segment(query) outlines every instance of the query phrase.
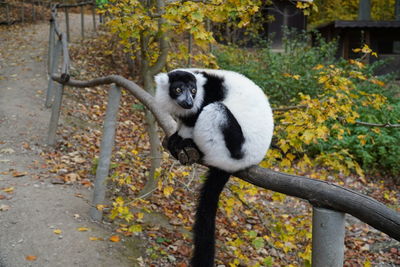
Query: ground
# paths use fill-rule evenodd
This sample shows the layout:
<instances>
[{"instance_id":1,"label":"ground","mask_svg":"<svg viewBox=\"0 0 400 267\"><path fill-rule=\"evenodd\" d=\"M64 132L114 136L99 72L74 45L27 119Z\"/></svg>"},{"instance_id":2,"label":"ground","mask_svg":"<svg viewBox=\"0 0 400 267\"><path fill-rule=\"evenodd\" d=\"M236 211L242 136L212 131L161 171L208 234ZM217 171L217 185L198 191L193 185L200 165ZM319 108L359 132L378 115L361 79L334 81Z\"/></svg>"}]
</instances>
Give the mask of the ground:
<instances>
[{"instance_id":1,"label":"ground","mask_svg":"<svg viewBox=\"0 0 400 267\"><path fill-rule=\"evenodd\" d=\"M80 185L57 184L56 173L50 173L46 164L40 156L43 150L51 150L45 144L50 115L50 110L43 107L47 85L47 58L48 22L44 21L31 25L20 25L0 28L0 192L0 267L42 266L131 266L127 257L120 254L124 251L122 243L107 241L113 233L103 225L92 222L88 217L88 211L90 207L91 191ZM72 24L71 28L76 30L74 37L78 36L79 26ZM102 238L106 241L91 241L90 237ZM90 228L86 231L77 231L81 227ZM70 21L80 22L79 17Z\"/></svg>"}]
</instances>

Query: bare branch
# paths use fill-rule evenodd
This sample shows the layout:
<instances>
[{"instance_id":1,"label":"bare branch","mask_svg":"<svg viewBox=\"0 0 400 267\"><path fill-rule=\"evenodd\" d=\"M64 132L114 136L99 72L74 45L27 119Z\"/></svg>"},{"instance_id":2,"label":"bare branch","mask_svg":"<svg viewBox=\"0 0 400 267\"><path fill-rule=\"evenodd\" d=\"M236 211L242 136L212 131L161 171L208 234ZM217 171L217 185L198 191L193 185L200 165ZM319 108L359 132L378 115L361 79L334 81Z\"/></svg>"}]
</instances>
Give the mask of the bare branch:
<instances>
[{"instance_id":1,"label":"bare branch","mask_svg":"<svg viewBox=\"0 0 400 267\"><path fill-rule=\"evenodd\" d=\"M306 105L299 105L297 106L292 106L284 107L276 108L272 108L273 111L287 111L297 109L301 109L309 107Z\"/></svg>"},{"instance_id":2,"label":"bare branch","mask_svg":"<svg viewBox=\"0 0 400 267\"><path fill-rule=\"evenodd\" d=\"M384 124L369 123L360 121L356 121L355 124L366 126L372 127L376 127L393 128L400 128L400 124L392 124L388 122Z\"/></svg>"}]
</instances>

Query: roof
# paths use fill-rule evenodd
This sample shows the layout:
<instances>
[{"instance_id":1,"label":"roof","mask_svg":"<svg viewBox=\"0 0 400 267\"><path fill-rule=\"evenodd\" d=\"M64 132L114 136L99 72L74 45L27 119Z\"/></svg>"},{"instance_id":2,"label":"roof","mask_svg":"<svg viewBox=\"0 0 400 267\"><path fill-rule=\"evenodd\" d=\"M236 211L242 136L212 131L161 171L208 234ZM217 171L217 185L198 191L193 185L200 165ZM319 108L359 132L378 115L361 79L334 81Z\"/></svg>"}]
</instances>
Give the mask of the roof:
<instances>
[{"instance_id":1,"label":"roof","mask_svg":"<svg viewBox=\"0 0 400 267\"><path fill-rule=\"evenodd\" d=\"M400 28L400 21L382 21L362 20L337 20L317 26L316 29L320 30L326 28L332 28L330 27L337 28Z\"/></svg>"}]
</instances>

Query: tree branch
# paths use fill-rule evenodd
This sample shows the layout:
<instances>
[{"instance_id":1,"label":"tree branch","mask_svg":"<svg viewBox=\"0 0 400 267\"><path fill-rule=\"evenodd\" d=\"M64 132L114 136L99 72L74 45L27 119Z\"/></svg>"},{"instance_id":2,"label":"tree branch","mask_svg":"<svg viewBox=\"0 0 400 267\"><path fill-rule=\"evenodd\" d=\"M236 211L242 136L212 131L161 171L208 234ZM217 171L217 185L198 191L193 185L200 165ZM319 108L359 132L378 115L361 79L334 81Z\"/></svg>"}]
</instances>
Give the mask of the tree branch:
<instances>
[{"instance_id":1,"label":"tree branch","mask_svg":"<svg viewBox=\"0 0 400 267\"><path fill-rule=\"evenodd\" d=\"M76 87L84 88L85 87L92 87L100 85L115 83L115 84L128 90L138 99L153 113L159 124L167 136L171 136L176 130L176 123L170 115L165 113L155 102L153 96L148 93L140 87L135 83L121 76L117 75L113 75L102 77L87 81L70 80L65 82L61 77L57 75L53 75L52 79L60 83L71 86Z\"/></svg>"},{"instance_id":2,"label":"tree branch","mask_svg":"<svg viewBox=\"0 0 400 267\"><path fill-rule=\"evenodd\" d=\"M291 175L270 170L256 166L252 167L234 174L239 178L260 187L303 199L309 201L313 206L322 207L350 214L356 217L375 228L400 241L400 214L377 201L367 196L349 189L321 180L316 180L300 176ZM133 82L116 75L103 77L94 79L90 81L78 81L74 80L64 81L58 76L51 76L55 81L62 82L66 85L77 87L91 87L103 84L115 83L120 86L127 89L152 111L160 125L168 136L172 135L176 128L176 123L170 115L162 111L156 104L153 97Z\"/></svg>"},{"instance_id":3,"label":"tree branch","mask_svg":"<svg viewBox=\"0 0 400 267\"><path fill-rule=\"evenodd\" d=\"M299 105L297 106L290 106L286 107L272 108L273 111L287 111L297 109L301 109L309 107L306 105Z\"/></svg>"},{"instance_id":4,"label":"tree branch","mask_svg":"<svg viewBox=\"0 0 400 267\"><path fill-rule=\"evenodd\" d=\"M400 124L392 124L388 122L384 124L369 123L360 121L355 121L355 124L371 127L376 127L393 128L400 128Z\"/></svg>"},{"instance_id":5,"label":"tree branch","mask_svg":"<svg viewBox=\"0 0 400 267\"><path fill-rule=\"evenodd\" d=\"M165 33L162 28L163 27L163 23L165 23L165 19L162 16L164 12L165 6L164 0L157 0L157 13L161 15L160 16L158 20L158 28L159 40L158 40L160 52L157 60L154 65L150 67L150 72L153 76L154 75L158 73L162 70L166 63L169 48Z\"/></svg>"}]
</instances>

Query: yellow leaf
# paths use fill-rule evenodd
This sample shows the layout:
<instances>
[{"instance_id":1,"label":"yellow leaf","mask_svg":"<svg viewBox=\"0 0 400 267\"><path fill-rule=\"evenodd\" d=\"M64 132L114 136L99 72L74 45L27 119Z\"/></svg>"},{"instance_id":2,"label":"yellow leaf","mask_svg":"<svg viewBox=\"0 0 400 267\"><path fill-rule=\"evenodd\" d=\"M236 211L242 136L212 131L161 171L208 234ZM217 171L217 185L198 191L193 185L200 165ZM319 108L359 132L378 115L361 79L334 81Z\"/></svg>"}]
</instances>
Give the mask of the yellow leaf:
<instances>
[{"instance_id":1,"label":"yellow leaf","mask_svg":"<svg viewBox=\"0 0 400 267\"><path fill-rule=\"evenodd\" d=\"M163 191L164 195L167 197L169 197L172 193L174 191L173 187L169 186L168 186L164 188Z\"/></svg>"},{"instance_id":2,"label":"yellow leaf","mask_svg":"<svg viewBox=\"0 0 400 267\"><path fill-rule=\"evenodd\" d=\"M14 187L10 187L2 189L2 191L9 193L12 193L14 191Z\"/></svg>"},{"instance_id":3,"label":"yellow leaf","mask_svg":"<svg viewBox=\"0 0 400 267\"><path fill-rule=\"evenodd\" d=\"M372 52L372 51L367 44L365 44L362 49L361 52L362 50L362 52L367 54Z\"/></svg>"},{"instance_id":4,"label":"yellow leaf","mask_svg":"<svg viewBox=\"0 0 400 267\"><path fill-rule=\"evenodd\" d=\"M120 242L120 237L116 235L112 236L109 238L110 241L115 242Z\"/></svg>"},{"instance_id":5,"label":"yellow leaf","mask_svg":"<svg viewBox=\"0 0 400 267\"><path fill-rule=\"evenodd\" d=\"M142 220L144 216L144 213L139 212L138 214L137 212L137 216L138 220Z\"/></svg>"},{"instance_id":6,"label":"yellow leaf","mask_svg":"<svg viewBox=\"0 0 400 267\"><path fill-rule=\"evenodd\" d=\"M370 81L375 84L380 86L384 86L385 84L385 83L381 81L376 79L374 79L370 80Z\"/></svg>"},{"instance_id":7,"label":"yellow leaf","mask_svg":"<svg viewBox=\"0 0 400 267\"><path fill-rule=\"evenodd\" d=\"M104 239L100 237L89 237L89 240L94 241L103 241Z\"/></svg>"},{"instance_id":8,"label":"yellow leaf","mask_svg":"<svg viewBox=\"0 0 400 267\"><path fill-rule=\"evenodd\" d=\"M91 229L86 227L85 227L81 227L76 229L81 232L89 231Z\"/></svg>"},{"instance_id":9,"label":"yellow leaf","mask_svg":"<svg viewBox=\"0 0 400 267\"><path fill-rule=\"evenodd\" d=\"M142 226L140 224L136 224L134 225L133 225L129 227L129 231L133 233L137 233L142 232Z\"/></svg>"},{"instance_id":10,"label":"yellow leaf","mask_svg":"<svg viewBox=\"0 0 400 267\"><path fill-rule=\"evenodd\" d=\"M351 50L353 50L353 52L358 53L361 51L361 48L356 48Z\"/></svg>"},{"instance_id":11,"label":"yellow leaf","mask_svg":"<svg viewBox=\"0 0 400 267\"><path fill-rule=\"evenodd\" d=\"M316 70L322 69L324 66L321 64L316 65L313 69Z\"/></svg>"},{"instance_id":12,"label":"yellow leaf","mask_svg":"<svg viewBox=\"0 0 400 267\"><path fill-rule=\"evenodd\" d=\"M27 255L25 259L28 261L35 261L37 258L37 256L31 255Z\"/></svg>"},{"instance_id":13,"label":"yellow leaf","mask_svg":"<svg viewBox=\"0 0 400 267\"><path fill-rule=\"evenodd\" d=\"M99 204L95 207L98 209L96 210L103 211L103 209L107 206L105 205Z\"/></svg>"},{"instance_id":14,"label":"yellow leaf","mask_svg":"<svg viewBox=\"0 0 400 267\"><path fill-rule=\"evenodd\" d=\"M62 233L62 230L58 229L55 229L53 232L53 233L58 235Z\"/></svg>"}]
</instances>

